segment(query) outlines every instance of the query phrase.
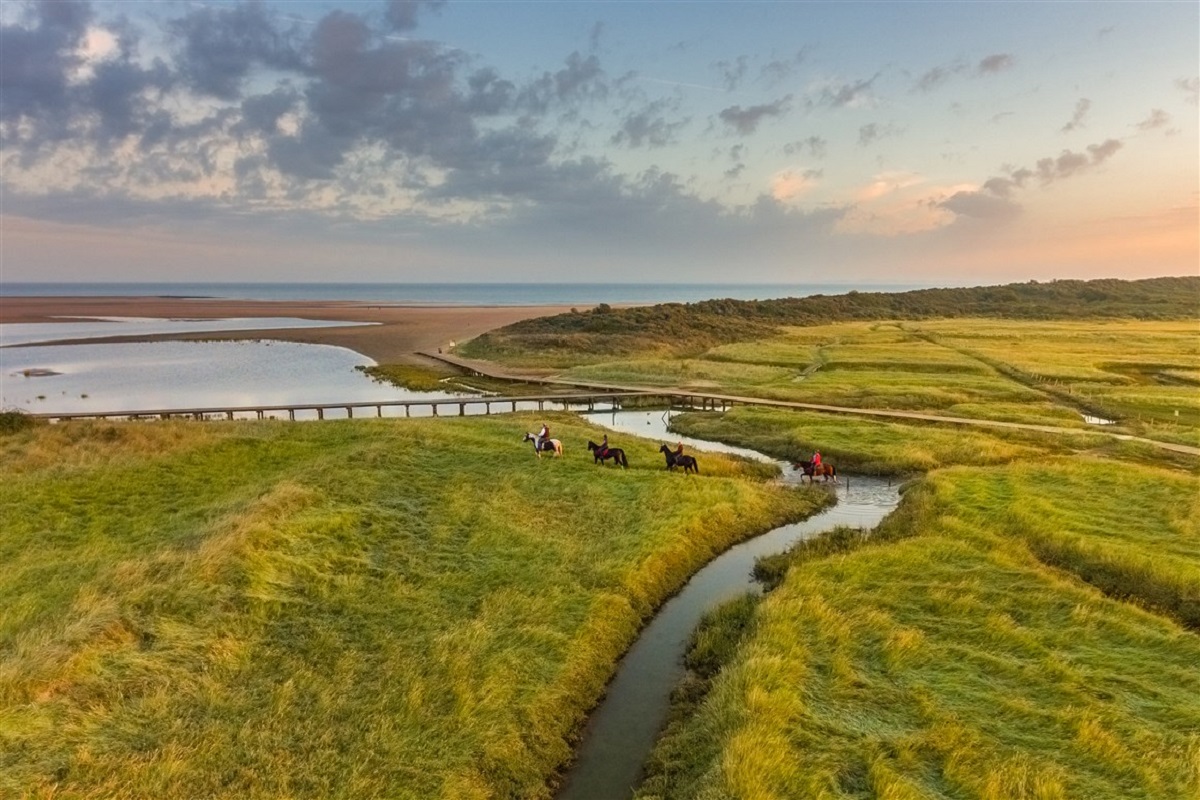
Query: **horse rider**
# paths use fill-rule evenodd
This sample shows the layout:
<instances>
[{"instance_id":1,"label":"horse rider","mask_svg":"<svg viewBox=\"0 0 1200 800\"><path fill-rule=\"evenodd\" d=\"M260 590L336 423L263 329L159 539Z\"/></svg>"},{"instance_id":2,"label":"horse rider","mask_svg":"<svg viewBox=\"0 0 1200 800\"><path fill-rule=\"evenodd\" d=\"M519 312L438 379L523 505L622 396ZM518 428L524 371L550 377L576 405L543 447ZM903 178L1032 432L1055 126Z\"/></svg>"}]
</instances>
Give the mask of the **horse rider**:
<instances>
[{"instance_id":1,"label":"horse rider","mask_svg":"<svg viewBox=\"0 0 1200 800\"><path fill-rule=\"evenodd\" d=\"M540 431L535 438L535 449L539 452L541 452L543 448L543 443L549 440L550 433L547 424L543 423Z\"/></svg>"},{"instance_id":2,"label":"horse rider","mask_svg":"<svg viewBox=\"0 0 1200 800\"><path fill-rule=\"evenodd\" d=\"M605 434L598 450L598 454L602 460L608 456L609 446L607 434Z\"/></svg>"},{"instance_id":3,"label":"horse rider","mask_svg":"<svg viewBox=\"0 0 1200 800\"><path fill-rule=\"evenodd\" d=\"M820 450L815 450L812 456L811 463L814 470L820 470L822 463Z\"/></svg>"},{"instance_id":4,"label":"horse rider","mask_svg":"<svg viewBox=\"0 0 1200 800\"><path fill-rule=\"evenodd\" d=\"M676 460L682 458L684 451L684 447L682 441L679 441L673 455Z\"/></svg>"}]
</instances>

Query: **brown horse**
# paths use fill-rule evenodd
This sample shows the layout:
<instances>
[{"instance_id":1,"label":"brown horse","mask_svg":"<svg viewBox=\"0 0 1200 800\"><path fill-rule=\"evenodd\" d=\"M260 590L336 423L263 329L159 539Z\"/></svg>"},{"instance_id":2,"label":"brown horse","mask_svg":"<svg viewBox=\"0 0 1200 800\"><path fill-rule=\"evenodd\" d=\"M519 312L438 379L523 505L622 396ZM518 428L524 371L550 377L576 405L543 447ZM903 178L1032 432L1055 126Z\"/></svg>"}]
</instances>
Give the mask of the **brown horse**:
<instances>
[{"instance_id":1,"label":"brown horse","mask_svg":"<svg viewBox=\"0 0 1200 800\"><path fill-rule=\"evenodd\" d=\"M614 464L625 468L629 467L624 450L620 448L608 447L589 440L587 446L589 451L593 452L594 458L594 463L603 464L610 458L614 459Z\"/></svg>"},{"instance_id":2,"label":"brown horse","mask_svg":"<svg viewBox=\"0 0 1200 800\"><path fill-rule=\"evenodd\" d=\"M691 456L679 454L669 449L666 445L662 445L659 450L664 454L666 461L666 469L672 471L677 466L683 467L685 475L690 472L698 474L698 464L695 458Z\"/></svg>"},{"instance_id":3,"label":"brown horse","mask_svg":"<svg viewBox=\"0 0 1200 800\"><path fill-rule=\"evenodd\" d=\"M793 470L803 470L805 476L809 477L810 483L815 482L815 476L822 476L824 481L827 482L831 479L837 483L836 469L833 464L823 463L814 467L812 461L792 462Z\"/></svg>"}]
</instances>

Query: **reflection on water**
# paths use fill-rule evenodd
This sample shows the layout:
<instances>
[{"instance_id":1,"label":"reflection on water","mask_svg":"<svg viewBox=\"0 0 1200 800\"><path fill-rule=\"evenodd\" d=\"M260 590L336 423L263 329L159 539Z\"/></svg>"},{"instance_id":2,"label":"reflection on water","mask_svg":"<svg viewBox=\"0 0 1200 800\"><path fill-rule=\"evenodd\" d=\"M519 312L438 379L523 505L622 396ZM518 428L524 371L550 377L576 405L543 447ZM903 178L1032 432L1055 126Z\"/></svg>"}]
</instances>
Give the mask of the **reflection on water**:
<instances>
[{"instance_id":1,"label":"reflection on water","mask_svg":"<svg viewBox=\"0 0 1200 800\"><path fill-rule=\"evenodd\" d=\"M653 439L673 445L681 441L686 447L702 451L717 452L738 455L755 460L773 462L777 460L756 451L725 444L687 437L666 430L672 411L660 409L649 411L621 411L599 412L585 415L589 420L612 430Z\"/></svg>"},{"instance_id":2,"label":"reflection on water","mask_svg":"<svg viewBox=\"0 0 1200 800\"><path fill-rule=\"evenodd\" d=\"M285 317L207 319L174 319L135 317L90 317L85 320L44 323L16 323L0 324L0 347L81 339L90 339L120 336L141 336L247 330L270 330L374 325L378 323L314 320Z\"/></svg>"},{"instance_id":3,"label":"reflection on water","mask_svg":"<svg viewBox=\"0 0 1200 800\"><path fill-rule=\"evenodd\" d=\"M461 396L450 392L412 392L374 381L355 367L373 365L375 361L345 348L274 341L169 341L147 343L56 345L0 348L0 406L38 413L79 413L136 410L369 402ZM387 413L403 415L404 409L389 409Z\"/></svg>"}]
</instances>

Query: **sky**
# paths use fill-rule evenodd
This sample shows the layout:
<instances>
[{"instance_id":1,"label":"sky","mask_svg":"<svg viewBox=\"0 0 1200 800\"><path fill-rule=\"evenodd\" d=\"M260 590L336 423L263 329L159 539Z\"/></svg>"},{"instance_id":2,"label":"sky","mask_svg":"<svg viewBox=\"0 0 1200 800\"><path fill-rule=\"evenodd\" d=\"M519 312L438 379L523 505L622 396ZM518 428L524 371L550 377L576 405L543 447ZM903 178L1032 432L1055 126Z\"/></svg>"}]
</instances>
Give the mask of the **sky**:
<instances>
[{"instance_id":1,"label":"sky","mask_svg":"<svg viewBox=\"0 0 1200 800\"><path fill-rule=\"evenodd\" d=\"M963 286L1034 280L1152 277L1200 273L1200 2L987 2L876 2L392 0L388 2L3 1L0 5L0 281L273 281L766 283Z\"/></svg>"}]
</instances>

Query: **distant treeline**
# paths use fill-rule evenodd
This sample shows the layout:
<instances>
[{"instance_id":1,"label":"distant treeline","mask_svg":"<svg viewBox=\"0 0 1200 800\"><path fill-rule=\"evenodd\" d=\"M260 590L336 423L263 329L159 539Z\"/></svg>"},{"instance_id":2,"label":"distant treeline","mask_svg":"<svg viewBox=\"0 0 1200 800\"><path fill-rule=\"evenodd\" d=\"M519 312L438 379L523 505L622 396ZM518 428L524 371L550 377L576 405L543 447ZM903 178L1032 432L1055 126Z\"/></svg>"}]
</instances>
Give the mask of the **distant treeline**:
<instances>
[{"instance_id":1,"label":"distant treeline","mask_svg":"<svg viewBox=\"0 0 1200 800\"><path fill-rule=\"evenodd\" d=\"M1200 318L1200 275L1127 281L1110 279L1018 283L987 287L925 289L893 293L852 291L846 294L760 300L716 299L687 304L676 303L616 310L603 303L593 309L522 321L478 338L469 345L470 354L495 357L538 352L550 357L565 353L619 354L659 350L675 354L706 349L716 345L765 337L782 325L810 325L852 320L919 319L955 317L988 317L1018 319L1125 318L1146 320Z\"/></svg>"}]
</instances>

